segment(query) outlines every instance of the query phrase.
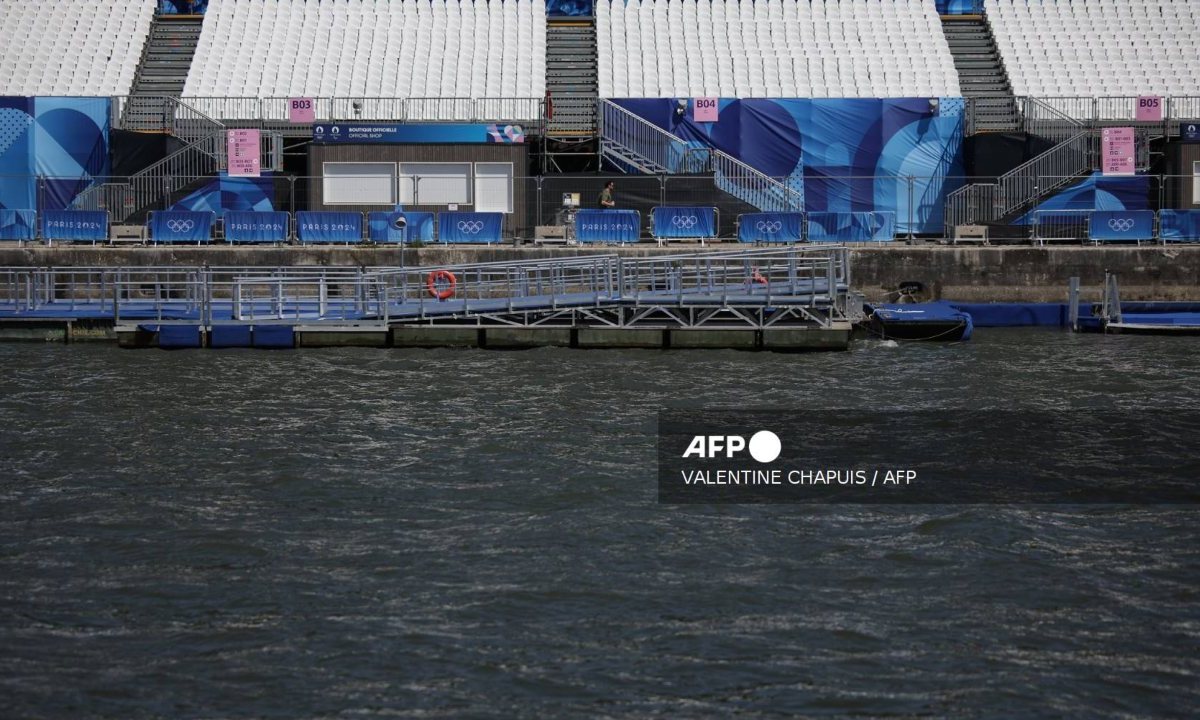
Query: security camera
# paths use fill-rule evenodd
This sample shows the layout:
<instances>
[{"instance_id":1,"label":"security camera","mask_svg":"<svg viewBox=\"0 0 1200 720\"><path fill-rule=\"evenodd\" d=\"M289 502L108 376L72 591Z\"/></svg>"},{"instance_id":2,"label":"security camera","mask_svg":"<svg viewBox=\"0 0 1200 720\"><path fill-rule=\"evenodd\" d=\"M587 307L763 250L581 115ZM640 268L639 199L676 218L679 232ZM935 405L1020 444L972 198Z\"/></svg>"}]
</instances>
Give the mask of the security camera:
<instances>
[{"instance_id":1,"label":"security camera","mask_svg":"<svg viewBox=\"0 0 1200 720\"><path fill-rule=\"evenodd\" d=\"M392 225L394 229L401 230L405 228L407 223L406 216L403 214L399 214L393 218Z\"/></svg>"}]
</instances>

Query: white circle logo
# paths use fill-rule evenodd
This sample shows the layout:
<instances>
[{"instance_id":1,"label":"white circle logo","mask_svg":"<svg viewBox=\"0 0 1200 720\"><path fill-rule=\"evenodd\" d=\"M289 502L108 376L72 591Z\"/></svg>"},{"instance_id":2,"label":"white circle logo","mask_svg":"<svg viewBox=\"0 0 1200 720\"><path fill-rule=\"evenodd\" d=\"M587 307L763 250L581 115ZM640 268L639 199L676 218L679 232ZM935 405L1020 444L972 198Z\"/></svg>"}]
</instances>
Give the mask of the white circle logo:
<instances>
[{"instance_id":1,"label":"white circle logo","mask_svg":"<svg viewBox=\"0 0 1200 720\"><path fill-rule=\"evenodd\" d=\"M483 223L480 221L459 221L457 224L457 228L462 232L466 234L477 234L483 229Z\"/></svg>"},{"instance_id":2,"label":"white circle logo","mask_svg":"<svg viewBox=\"0 0 1200 720\"><path fill-rule=\"evenodd\" d=\"M672 218L672 223L677 227L688 229L695 227L698 223L698 218L695 216L676 216Z\"/></svg>"},{"instance_id":3,"label":"white circle logo","mask_svg":"<svg viewBox=\"0 0 1200 720\"><path fill-rule=\"evenodd\" d=\"M768 463L774 461L779 455L781 451L781 441L776 434L768 430L761 430L754 434L749 441L749 451L752 457L760 463Z\"/></svg>"},{"instance_id":4,"label":"white circle logo","mask_svg":"<svg viewBox=\"0 0 1200 720\"><path fill-rule=\"evenodd\" d=\"M1113 230L1119 232L1127 232L1131 230L1135 224L1133 220L1129 218L1113 218L1108 221L1108 226Z\"/></svg>"},{"instance_id":5,"label":"white circle logo","mask_svg":"<svg viewBox=\"0 0 1200 720\"><path fill-rule=\"evenodd\" d=\"M755 225L759 231L765 234L773 234L779 232L781 229L782 225L780 221L760 221Z\"/></svg>"},{"instance_id":6,"label":"white circle logo","mask_svg":"<svg viewBox=\"0 0 1200 720\"><path fill-rule=\"evenodd\" d=\"M194 222L190 220L169 220L166 224L171 231L178 233L192 230L194 227Z\"/></svg>"}]
</instances>

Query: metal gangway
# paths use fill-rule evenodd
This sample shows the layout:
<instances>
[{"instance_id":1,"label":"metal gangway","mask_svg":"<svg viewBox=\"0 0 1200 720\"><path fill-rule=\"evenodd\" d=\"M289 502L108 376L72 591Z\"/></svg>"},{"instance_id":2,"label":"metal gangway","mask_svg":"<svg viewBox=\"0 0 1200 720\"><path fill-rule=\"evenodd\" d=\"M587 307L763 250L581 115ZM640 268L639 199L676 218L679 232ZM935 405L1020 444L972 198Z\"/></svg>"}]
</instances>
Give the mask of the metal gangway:
<instances>
[{"instance_id":1,"label":"metal gangway","mask_svg":"<svg viewBox=\"0 0 1200 720\"><path fill-rule=\"evenodd\" d=\"M405 267L160 267L0 268L0 318L87 319L117 323L252 324L336 324L461 323L524 325L589 322L620 326L660 321L689 327L722 319L761 325L790 321L824 324L844 318L850 282L849 252L845 246L790 246L778 248L630 257L614 253L456 265Z\"/></svg>"}]
</instances>

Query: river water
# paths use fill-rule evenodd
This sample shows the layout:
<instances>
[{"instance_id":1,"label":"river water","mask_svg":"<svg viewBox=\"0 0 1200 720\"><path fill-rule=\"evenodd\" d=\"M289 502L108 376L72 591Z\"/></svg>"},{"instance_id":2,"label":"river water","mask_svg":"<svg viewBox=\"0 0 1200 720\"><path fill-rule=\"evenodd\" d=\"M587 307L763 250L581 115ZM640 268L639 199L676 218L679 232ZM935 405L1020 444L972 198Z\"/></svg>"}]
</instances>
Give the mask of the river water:
<instances>
[{"instance_id":1,"label":"river water","mask_svg":"<svg viewBox=\"0 0 1200 720\"><path fill-rule=\"evenodd\" d=\"M6 718L279 717L609 717L620 716L1137 717L1194 715L1200 702L1200 514L1195 507L659 505L655 485L656 414L660 409L746 406L950 411L956 408L1196 405L1200 370L1193 339L1076 336L1055 331L980 330L973 342L953 345L857 342L849 353L785 355L728 351L438 351L352 349L321 351L124 351L108 346L0 345L0 715Z\"/></svg>"}]
</instances>

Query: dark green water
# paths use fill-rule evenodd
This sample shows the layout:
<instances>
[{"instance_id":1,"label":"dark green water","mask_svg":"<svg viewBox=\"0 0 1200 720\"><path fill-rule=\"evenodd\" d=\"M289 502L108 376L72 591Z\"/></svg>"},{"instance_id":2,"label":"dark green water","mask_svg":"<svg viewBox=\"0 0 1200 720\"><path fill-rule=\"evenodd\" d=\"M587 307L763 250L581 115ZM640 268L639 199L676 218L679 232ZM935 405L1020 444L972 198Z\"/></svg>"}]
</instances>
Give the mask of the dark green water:
<instances>
[{"instance_id":1,"label":"dark green water","mask_svg":"<svg viewBox=\"0 0 1200 720\"><path fill-rule=\"evenodd\" d=\"M857 343L851 352L802 356L724 352L527 351L121 351L111 347L0 345L0 717L609 717L613 716L1088 717L1190 716L1200 704L1200 513L1194 507L840 506L663 506L656 503L654 414L663 407L870 407L893 411L1020 406L1060 410L1102 404L1131 409L1200 405L1196 343L1188 339L1075 336L1057 332L983 330L963 345Z\"/></svg>"}]
</instances>

